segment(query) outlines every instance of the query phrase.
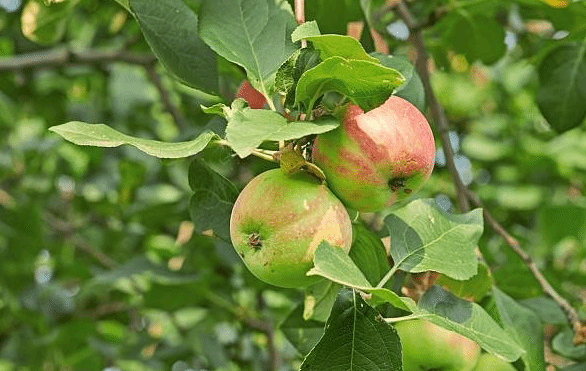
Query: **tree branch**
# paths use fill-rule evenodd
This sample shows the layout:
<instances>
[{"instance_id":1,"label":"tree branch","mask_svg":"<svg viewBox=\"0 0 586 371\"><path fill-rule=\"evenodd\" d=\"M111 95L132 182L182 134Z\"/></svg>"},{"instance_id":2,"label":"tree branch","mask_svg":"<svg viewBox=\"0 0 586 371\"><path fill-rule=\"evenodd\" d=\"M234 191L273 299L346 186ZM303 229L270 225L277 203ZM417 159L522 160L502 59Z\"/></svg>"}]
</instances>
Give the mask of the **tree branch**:
<instances>
[{"instance_id":1,"label":"tree branch","mask_svg":"<svg viewBox=\"0 0 586 371\"><path fill-rule=\"evenodd\" d=\"M123 50L101 49L92 49L80 51L73 51L66 47L57 47L57 48L22 54L15 56L0 58L0 71L5 70L18 70L43 67L69 65L74 65L97 64L107 62L121 62L146 66L151 65L156 62L156 57L151 53L142 53L130 52Z\"/></svg>"},{"instance_id":2,"label":"tree branch","mask_svg":"<svg viewBox=\"0 0 586 371\"><path fill-rule=\"evenodd\" d=\"M445 114L434 93L431 85L428 67L428 55L424 43L420 27L413 17L406 5L403 1L396 1L393 9L396 13L405 23L410 31L410 41L416 50L417 58L415 62L415 66L423 82L425 94L432 120L437 132L440 136L442 148L446 159L446 165L454 181L456 188L456 198L460 212L465 212L469 210L469 206L466 194L466 187L462 182L454 162L454 154L450 142L447 121Z\"/></svg>"},{"instance_id":3,"label":"tree branch","mask_svg":"<svg viewBox=\"0 0 586 371\"><path fill-rule=\"evenodd\" d=\"M178 127L183 130L187 129L188 126L185 119L180 111L177 106L172 103L170 98L168 89L164 85L160 76L156 71L156 68L154 64L152 64L148 66L147 65L146 70L147 74L150 80L155 86L158 90L161 101L166 111L170 113Z\"/></svg>"},{"instance_id":4,"label":"tree branch","mask_svg":"<svg viewBox=\"0 0 586 371\"><path fill-rule=\"evenodd\" d=\"M249 327L263 333L267 336L267 345L271 367L270 370L275 371L280 369L282 362L279 352L276 346L273 325L268 321L245 317L241 317L241 320Z\"/></svg>"},{"instance_id":5,"label":"tree branch","mask_svg":"<svg viewBox=\"0 0 586 371\"><path fill-rule=\"evenodd\" d=\"M575 332L574 342L577 344L586 344L586 324L581 321L577 312L568 301L559 294L551 285L545 277L540 271L536 263L529 254L522 249L518 240L509 234L505 229L484 207L480 199L471 191L467 189L467 196L474 205L483 208L484 220L510 247L524 262L538 282L545 294L554 300L562 309L566 315Z\"/></svg>"}]
</instances>

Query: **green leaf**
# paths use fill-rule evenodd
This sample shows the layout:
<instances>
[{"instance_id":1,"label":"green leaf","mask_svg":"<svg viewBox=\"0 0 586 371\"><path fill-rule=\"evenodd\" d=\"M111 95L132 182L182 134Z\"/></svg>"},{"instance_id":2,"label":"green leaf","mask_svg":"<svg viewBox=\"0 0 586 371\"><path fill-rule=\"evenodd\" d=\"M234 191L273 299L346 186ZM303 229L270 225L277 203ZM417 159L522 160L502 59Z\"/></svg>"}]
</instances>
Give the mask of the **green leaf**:
<instances>
[{"instance_id":1,"label":"green leaf","mask_svg":"<svg viewBox=\"0 0 586 371\"><path fill-rule=\"evenodd\" d=\"M493 295L501 321L506 332L524 349L525 353L521 356L527 371L545 371L546 366L544 358L543 337L543 329L540 321L535 313L518 303L496 287L493 287Z\"/></svg>"},{"instance_id":2,"label":"green leaf","mask_svg":"<svg viewBox=\"0 0 586 371\"><path fill-rule=\"evenodd\" d=\"M353 225L353 241L349 255L370 283L374 286L382 279L389 270L389 265L385 248L380 238L373 232L361 225Z\"/></svg>"},{"instance_id":3,"label":"green leaf","mask_svg":"<svg viewBox=\"0 0 586 371\"><path fill-rule=\"evenodd\" d=\"M305 15L307 20L315 20L323 33L334 34L346 34L347 30L347 23L364 19L360 5L360 1L354 0L313 0L305 2Z\"/></svg>"},{"instance_id":4,"label":"green leaf","mask_svg":"<svg viewBox=\"0 0 586 371\"><path fill-rule=\"evenodd\" d=\"M246 71L251 84L264 95L268 96L272 89L274 74L278 68L296 49L290 38L291 33L295 26L295 21L290 8L285 1L265 0L205 0L201 6L199 28L201 38L217 53L226 59L243 67Z\"/></svg>"},{"instance_id":5,"label":"green leaf","mask_svg":"<svg viewBox=\"0 0 586 371\"><path fill-rule=\"evenodd\" d=\"M235 201L239 193L235 185L229 180L209 167L204 161L198 158L195 158L190 165L188 175L190 188L194 191L198 191L204 189L208 190L217 195L221 199L227 201Z\"/></svg>"},{"instance_id":6,"label":"green leaf","mask_svg":"<svg viewBox=\"0 0 586 371\"><path fill-rule=\"evenodd\" d=\"M404 80L400 73L395 70L370 61L360 60L349 60L342 57L335 56L327 59L315 67L305 72L299 80L296 90L296 103L303 102L309 107L313 105L320 96L329 91L335 91L345 95L367 112L383 103Z\"/></svg>"},{"instance_id":7,"label":"green leaf","mask_svg":"<svg viewBox=\"0 0 586 371\"><path fill-rule=\"evenodd\" d=\"M484 309L477 304L463 300L434 285L421 299L418 306L409 298L402 299L415 316L423 318L437 325L465 336L475 341L486 351L496 355L510 362L515 361L523 354L523 350L492 318Z\"/></svg>"},{"instance_id":8,"label":"green leaf","mask_svg":"<svg viewBox=\"0 0 586 371\"><path fill-rule=\"evenodd\" d=\"M405 99L417 107L420 111L424 112L426 107L425 98L425 93L423 83L419 75L407 58L400 56L394 56L377 53L372 53L371 55L379 60L383 66L395 69L403 75L406 81L396 89L395 95L396 95Z\"/></svg>"},{"instance_id":9,"label":"green leaf","mask_svg":"<svg viewBox=\"0 0 586 371\"><path fill-rule=\"evenodd\" d=\"M478 263L478 271L476 275L466 280L455 280L442 274L436 282L436 283L462 298L478 302L489 293L493 285L492 278L488 266L483 263Z\"/></svg>"},{"instance_id":10,"label":"green leaf","mask_svg":"<svg viewBox=\"0 0 586 371\"><path fill-rule=\"evenodd\" d=\"M281 141L295 139L312 134L318 134L332 130L339 126L339 122L332 117L323 117L314 121L302 121L290 122L277 112L268 110L252 109L241 104L241 100L237 100L232 103L232 108L227 108L224 110L225 116L228 121L226 129L226 138L234 151L242 158L246 157L264 141Z\"/></svg>"},{"instance_id":11,"label":"green leaf","mask_svg":"<svg viewBox=\"0 0 586 371\"><path fill-rule=\"evenodd\" d=\"M310 319L308 320L304 319L304 308L303 304L298 304L279 326L280 329L292 345L303 355L308 354L318 342L323 335L325 324L326 323Z\"/></svg>"},{"instance_id":12,"label":"green leaf","mask_svg":"<svg viewBox=\"0 0 586 371\"><path fill-rule=\"evenodd\" d=\"M586 78L586 37L580 45L573 44L561 45L549 52L542 61L539 67L539 75L540 85L537 95L537 102L541 112L553 129L561 133L583 124L586 114Z\"/></svg>"},{"instance_id":13,"label":"green leaf","mask_svg":"<svg viewBox=\"0 0 586 371\"><path fill-rule=\"evenodd\" d=\"M226 241L230 240L229 223L232 207L238 195L238 191L234 184L220 174L216 172L199 159L195 159L191 164L189 170L189 184L194 193L190 199L189 212L195 228L196 232L200 233L211 230L217 236Z\"/></svg>"},{"instance_id":14,"label":"green leaf","mask_svg":"<svg viewBox=\"0 0 586 371\"><path fill-rule=\"evenodd\" d=\"M339 249L333 247L326 242L322 242L316 250L314 257L314 267L308 271L307 275L318 275L345 286L366 291L373 294L374 300L378 303L388 302L398 308L408 310L408 308L397 294L389 290L382 288L376 288L371 285L363 274L349 256Z\"/></svg>"},{"instance_id":15,"label":"green leaf","mask_svg":"<svg viewBox=\"0 0 586 371\"><path fill-rule=\"evenodd\" d=\"M478 262L475 251L478 241L482 234L483 228L482 209L476 209L465 214L454 215L448 214L439 209L432 198L416 200L397 210L385 218L385 224L390 232L391 242L391 247L390 251L397 268L411 273L422 272L432 270L446 275L452 278L462 280L468 279L476 274Z\"/></svg>"},{"instance_id":16,"label":"green leaf","mask_svg":"<svg viewBox=\"0 0 586 371\"><path fill-rule=\"evenodd\" d=\"M48 4L42 0L29 0L23 8L21 16L21 27L23 35L33 42L44 45L49 45L58 42L63 36L66 30L67 23L78 0L68 0L61 2Z\"/></svg>"},{"instance_id":17,"label":"green leaf","mask_svg":"<svg viewBox=\"0 0 586 371\"><path fill-rule=\"evenodd\" d=\"M317 22L313 21L309 21L304 23L300 25L292 32L291 36L292 42L296 42L311 36L317 36L321 34Z\"/></svg>"},{"instance_id":18,"label":"green leaf","mask_svg":"<svg viewBox=\"0 0 586 371\"><path fill-rule=\"evenodd\" d=\"M319 275L341 284L357 288L368 288L372 287L361 271L348 256L340 249L334 248L324 241L318 247L315 252L314 259L314 267L308 271L307 275Z\"/></svg>"},{"instance_id":19,"label":"green leaf","mask_svg":"<svg viewBox=\"0 0 586 371\"><path fill-rule=\"evenodd\" d=\"M381 370L398 371L402 370L401 359L401 345L397 332L389 325L380 319L380 315L372 308L354 291L345 290L340 293L336 302L322 338L305 359L301 367L302 371L318 370L323 371L356 370Z\"/></svg>"},{"instance_id":20,"label":"green leaf","mask_svg":"<svg viewBox=\"0 0 586 371\"><path fill-rule=\"evenodd\" d=\"M198 20L196 14L181 0L162 0L158 1L142 0L130 0L130 5L134 14L149 45L163 65L181 81L190 86L211 93L218 93L218 75L216 57L215 53L200 39L197 29Z\"/></svg>"},{"instance_id":21,"label":"green leaf","mask_svg":"<svg viewBox=\"0 0 586 371\"><path fill-rule=\"evenodd\" d=\"M306 288L305 291L303 318L307 320L311 319L323 322L325 322L330 315L332 307L341 288L340 285L329 280L324 279Z\"/></svg>"},{"instance_id":22,"label":"green leaf","mask_svg":"<svg viewBox=\"0 0 586 371\"><path fill-rule=\"evenodd\" d=\"M129 1L131 0L114 0L128 11L130 11L130 5Z\"/></svg>"},{"instance_id":23,"label":"green leaf","mask_svg":"<svg viewBox=\"0 0 586 371\"><path fill-rule=\"evenodd\" d=\"M320 64L319 51L308 48L297 49L287 61L280 66L276 74L275 83L275 88L277 91L286 95L285 106L288 107L294 106L296 85L304 72Z\"/></svg>"},{"instance_id":24,"label":"green leaf","mask_svg":"<svg viewBox=\"0 0 586 371\"><path fill-rule=\"evenodd\" d=\"M553 246L557 244L563 239L569 236L579 239L586 233L586 208L576 205L548 205L541 207L538 211L538 217L539 233L547 246Z\"/></svg>"},{"instance_id":25,"label":"green leaf","mask_svg":"<svg viewBox=\"0 0 586 371\"><path fill-rule=\"evenodd\" d=\"M330 34L326 35L317 35L304 37L306 40L312 42L314 48L320 51L320 56L323 61L331 57L337 56L353 60L361 60L373 62L377 64L380 63L378 59L369 55L364 49L358 40L346 35L339 35Z\"/></svg>"},{"instance_id":26,"label":"green leaf","mask_svg":"<svg viewBox=\"0 0 586 371\"><path fill-rule=\"evenodd\" d=\"M448 28L444 33L443 39L447 49L451 47L456 53L464 54L468 61L472 62L479 60L486 64L493 64L503 56L506 51L506 47L504 43L505 33L503 27L493 18L480 14L472 14L463 10L456 12L452 12L442 20L442 24L448 24Z\"/></svg>"},{"instance_id":27,"label":"green leaf","mask_svg":"<svg viewBox=\"0 0 586 371\"><path fill-rule=\"evenodd\" d=\"M563 325L567 324L567 318L563 311L560 307L554 300L543 296L539 296L541 297L537 297L521 300L519 303L533 311L540 319L542 323L547 324L559 325Z\"/></svg>"},{"instance_id":28,"label":"green leaf","mask_svg":"<svg viewBox=\"0 0 586 371\"><path fill-rule=\"evenodd\" d=\"M578 360L586 360L586 344L575 345L573 342L574 332L571 328L565 328L565 329L557 333L552 342L552 347L555 352L567 358Z\"/></svg>"},{"instance_id":29,"label":"green leaf","mask_svg":"<svg viewBox=\"0 0 586 371\"><path fill-rule=\"evenodd\" d=\"M160 158L181 158L190 156L198 153L205 148L210 141L217 135L210 131L204 131L195 140L184 142L176 142L172 143L133 137L119 132L103 124L90 124L76 121L72 121L65 124L50 127L49 130L58 134L67 140L75 144L80 145L103 147L115 147L125 144L131 145L148 154Z\"/></svg>"}]
</instances>

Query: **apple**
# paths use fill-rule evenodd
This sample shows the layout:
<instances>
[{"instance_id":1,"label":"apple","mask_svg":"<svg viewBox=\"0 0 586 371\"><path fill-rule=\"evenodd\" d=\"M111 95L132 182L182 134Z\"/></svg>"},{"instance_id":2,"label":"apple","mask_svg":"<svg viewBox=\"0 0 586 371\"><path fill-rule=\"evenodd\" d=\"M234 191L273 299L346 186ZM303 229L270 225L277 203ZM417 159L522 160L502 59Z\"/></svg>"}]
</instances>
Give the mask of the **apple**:
<instances>
[{"instance_id":1,"label":"apple","mask_svg":"<svg viewBox=\"0 0 586 371\"><path fill-rule=\"evenodd\" d=\"M435 158L435 144L433 134L425 117L413 104L397 96L392 96L376 109L365 112L358 106L352 103L347 104L338 115L342 124L337 128L317 136L313 146L313 162L325 172L327 184L344 204L358 211L367 212L379 211L407 197L420 188L430 176L433 169Z\"/></svg>"},{"instance_id":2,"label":"apple","mask_svg":"<svg viewBox=\"0 0 586 371\"><path fill-rule=\"evenodd\" d=\"M481 349L477 343L461 335L443 328L432 323L421 319L399 321L394 324L402 344L403 371L422 371L426 370L443 371L473 371L477 363Z\"/></svg>"},{"instance_id":3,"label":"apple","mask_svg":"<svg viewBox=\"0 0 586 371\"><path fill-rule=\"evenodd\" d=\"M264 108L266 102L266 98L261 93L251 86L248 80L244 80L241 84L237 92L236 97L245 99L248 104L250 108L256 109L260 109Z\"/></svg>"},{"instance_id":4,"label":"apple","mask_svg":"<svg viewBox=\"0 0 586 371\"><path fill-rule=\"evenodd\" d=\"M278 168L264 172L252 179L239 194L232 211L230 222L230 235L233 246L249 270L259 279L273 285L283 287L303 287L316 282L319 278L305 275L313 266L313 259L316 248L324 240L348 253L352 242L352 228L350 219L344 205L315 177L303 171L288 176Z\"/></svg>"},{"instance_id":5,"label":"apple","mask_svg":"<svg viewBox=\"0 0 586 371\"><path fill-rule=\"evenodd\" d=\"M473 371L517 371L515 367L511 364L492 354L488 353L484 353L480 355L477 365Z\"/></svg>"}]
</instances>

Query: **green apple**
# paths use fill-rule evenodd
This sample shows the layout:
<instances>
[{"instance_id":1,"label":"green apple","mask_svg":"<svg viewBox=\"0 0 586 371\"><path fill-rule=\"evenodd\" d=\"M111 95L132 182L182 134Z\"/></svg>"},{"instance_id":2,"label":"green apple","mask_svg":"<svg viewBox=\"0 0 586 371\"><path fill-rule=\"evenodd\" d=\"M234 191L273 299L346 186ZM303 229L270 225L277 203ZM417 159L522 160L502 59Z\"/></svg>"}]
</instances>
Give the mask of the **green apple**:
<instances>
[{"instance_id":1,"label":"green apple","mask_svg":"<svg viewBox=\"0 0 586 371\"><path fill-rule=\"evenodd\" d=\"M492 354L488 353L484 353L480 355L476 368L472 371L517 371L515 367L511 364Z\"/></svg>"},{"instance_id":2,"label":"green apple","mask_svg":"<svg viewBox=\"0 0 586 371\"><path fill-rule=\"evenodd\" d=\"M324 240L348 253L352 242L352 226L347 212L343 204L315 177L303 171L288 176L279 169L273 169L260 174L249 182L239 195L232 210L230 222L230 235L233 246L248 268L258 279L273 285L283 287L302 287L316 282L317 277L305 275L312 268L314 253L319 244Z\"/></svg>"},{"instance_id":3,"label":"green apple","mask_svg":"<svg viewBox=\"0 0 586 371\"><path fill-rule=\"evenodd\" d=\"M403 371L423 371L427 370L442 371L471 371L476 366L481 350L477 343L461 335L443 328L432 323L421 319L398 321L395 326L402 344Z\"/></svg>"},{"instance_id":4,"label":"green apple","mask_svg":"<svg viewBox=\"0 0 586 371\"><path fill-rule=\"evenodd\" d=\"M430 176L433 169L435 158L435 144L433 135L427 120L419 110L409 102L397 96L391 96L386 102L371 111L365 112L355 104L348 104L338 114L341 121L340 127L317 136L313 146L313 162L325 172L328 185L344 204L358 211L366 212L379 211L407 197L420 188Z\"/></svg>"}]
</instances>

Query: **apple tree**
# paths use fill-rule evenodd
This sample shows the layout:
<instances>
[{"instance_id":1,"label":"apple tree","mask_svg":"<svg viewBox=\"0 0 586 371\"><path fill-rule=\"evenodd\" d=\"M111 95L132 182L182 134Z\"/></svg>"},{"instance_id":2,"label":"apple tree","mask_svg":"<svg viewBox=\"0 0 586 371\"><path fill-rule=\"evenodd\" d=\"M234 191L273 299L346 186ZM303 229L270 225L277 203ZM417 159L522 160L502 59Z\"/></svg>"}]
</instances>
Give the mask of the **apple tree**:
<instances>
[{"instance_id":1,"label":"apple tree","mask_svg":"<svg viewBox=\"0 0 586 371\"><path fill-rule=\"evenodd\" d=\"M459 1L386 0L20 0L0 2L0 276L0 370L477 370L585 370L586 362L586 2L569 0Z\"/></svg>"}]
</instances>

